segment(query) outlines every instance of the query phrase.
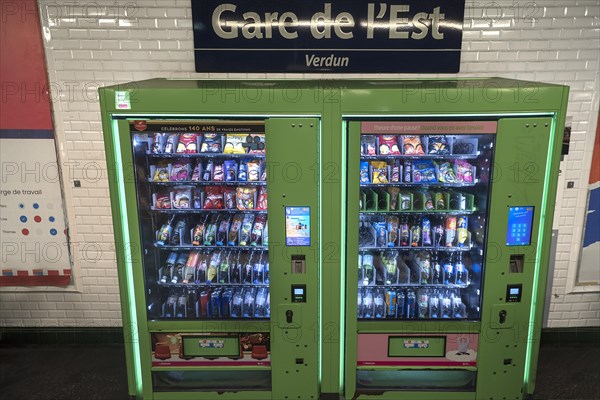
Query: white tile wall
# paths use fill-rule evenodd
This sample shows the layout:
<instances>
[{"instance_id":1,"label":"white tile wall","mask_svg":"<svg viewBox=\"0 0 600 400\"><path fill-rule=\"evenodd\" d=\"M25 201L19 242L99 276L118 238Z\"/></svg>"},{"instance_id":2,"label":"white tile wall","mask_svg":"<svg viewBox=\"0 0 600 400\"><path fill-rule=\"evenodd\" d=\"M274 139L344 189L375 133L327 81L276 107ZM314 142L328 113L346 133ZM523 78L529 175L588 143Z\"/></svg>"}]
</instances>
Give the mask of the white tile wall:
<instances>
[{"instance_id":1,"label":"white tile wall","mask_svg":"<svg viewBox=\"0 0 600 400\"><path fill-rule=\"evenodd\" d=\"M0 293L0 325L11 326L115 326L121 325L114 249L99 109L96 90L99 86L157 77L198 78L227 78L228 74L194 74L192 27L190 0L116 2L112 0L79 1L64 4L50 0L39 0L50 74L56 126L64 141L64 151L69 161L75 165L74 174L65 177L67 184L74 179L82 179L82 188L72 190L76 230L78 235L75 239L80 256L82 293ZM575 189L559 189L557 207L560 215L557 257L549 318L549 327L600 326L600 297L598 293L566 294L567 272L571 260L578 258L577 230L583 222L579 188L585 186L589 175L589 148L595 129L598 108L600 49L600 2L596 0L566 2L546 0L519 2L511 0L467 0L463 45L463 59L460 76L497 76L570 85L571 91L568 114L572 117L571 153L560 166L566 181L575 181ZM278 78L295 76L291 74L242 74L243 77ZM386 77L417 77L413 75L385 74ZM351 77L369 77L358 74Z\"/></svg>"}]
</instances>

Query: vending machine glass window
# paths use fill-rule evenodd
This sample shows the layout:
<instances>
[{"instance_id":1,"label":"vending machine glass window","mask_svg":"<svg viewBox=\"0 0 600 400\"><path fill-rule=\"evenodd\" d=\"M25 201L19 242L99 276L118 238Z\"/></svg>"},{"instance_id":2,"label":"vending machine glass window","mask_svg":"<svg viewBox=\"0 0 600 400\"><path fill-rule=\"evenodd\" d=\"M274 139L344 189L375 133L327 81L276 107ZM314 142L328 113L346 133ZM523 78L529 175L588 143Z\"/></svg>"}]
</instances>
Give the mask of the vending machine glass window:
<instances>
[{"instance_id":1,"label":"vending machine glass window","mask_svg":"<svg viewBox=\"0 0 600 400\"><path fill-rule=\"evenodd\" d=\"M151 121L130 121L130 127L134 154L135 174L143 252L143 260L147 298L148 319L228 319L232 318L267 319L270 315L266 174L265 122L209 121L183 121L155 120Z\"/></svg>"},{"instance_id":2,"label":"vending machine glass window","mask_svg":"<svg viewBox=\"0 0 600 400\"><path fill-rule=\"evenodd\" d=\"M471 134L472 123L440 123L445 132L438 135L435 124L406 121L392 122L361 122L360 157L358 288L358 318L365 320L383 319L392 320L429 320L436 319L479 320L486 245L486 235L495 132Z\"/></svg>"}]
</instances>

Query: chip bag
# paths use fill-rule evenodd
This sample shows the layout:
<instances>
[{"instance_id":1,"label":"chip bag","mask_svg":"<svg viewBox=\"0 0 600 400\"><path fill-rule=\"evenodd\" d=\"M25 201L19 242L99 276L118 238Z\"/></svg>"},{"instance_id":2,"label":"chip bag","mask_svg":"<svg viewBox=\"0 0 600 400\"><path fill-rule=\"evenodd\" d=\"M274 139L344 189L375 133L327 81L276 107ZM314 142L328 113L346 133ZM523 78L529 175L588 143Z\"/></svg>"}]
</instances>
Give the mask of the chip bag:
<instances>
[{"instance_id":1,"label":"chip bag","mask_svg":"<svg viewBox=\"0 0 600 400\"><path fill-rule=\"evenodd\" d=\"M222 135L215 133L204 133L204 139L200 151L202 153L221 153L221 148L222 144L221 141Z\"/></svg>"},{"instance_id":2,"label":"chip bag","mask_svg":"<svg viewBox=\"0 0 600 400\"><path fill-rule=\"evenodd\" d=\"M379 155L400 155L401 153L399 149L396 135L379 135Z\"/></svg>"},{"instance_id":3,"label":"chip bag","mask_svg":"<svg viewBox=\"0 0 600 400\"><path fill-rule=\"evenodd\" d=\"M251 210L255 209L255 204L256 188L248 187L238 187L236 192L237 206L238 210Z\"/></svg>"},{"instance_id":4,"label":"chip bag","mask_svg":"<svg viewBox=\"0 0 600 400\"><path fill-rule=\"evenodd\" d=\"M423 155L424 153L422 144L419 136L403 136L403 147L405 155Z\"/></svg>"},{"instance_id":5,"label":"chip bag","mask_svg":"<svg viewBox=\"0 0 600 400\"><path fill-rule=\"evenodd\" d=\"M226 142L223 151L224 154L245 154L246 150L244 146L246 139L247 134L232 134L228 133L226 136Z\"/></svg>"},{"instance_id":6,"label":"chip bag","mask_svg":"<svg viewBox=\"0 0 600 400\"><path fill-rule=\"evenodd\" d=\"M205 192L204 209L223 209L223 197L221 187L217 186L206 186Z\"/></svg>"},{"instance_id":7,"label":"chip bag","mask_svg":"<svg viewBox=\"0 0 600 400\"><path fill-rule=\"evenodd\" d=\"M188 209L191 207L192 193L192 188L188 187L179 188L173 192L173 202L172 206L176 209Z\"/></svg>"},{"instance_id":8,"label":"chip bag","mask_svg":"<svg viewBox=\"0 0 600 400\"><path fill-rule=\"evenodd\" d=\"M188 154L193 153L197 153L197 142L198 134L194 133L184 133L179 135L179 141L177 145L176 153L184 153Z\"/></svg>"},{"instance_id":9,"label":"chip bag","mask_svg":"<svg viewBox=\"0 0 600 400\"><path fill-rule=\"evenodd\" d=\"M387 163L383 161L371 161L372 173L372 184L378 184L389 183L388 178Z\"/></svg>"}]
</instances>

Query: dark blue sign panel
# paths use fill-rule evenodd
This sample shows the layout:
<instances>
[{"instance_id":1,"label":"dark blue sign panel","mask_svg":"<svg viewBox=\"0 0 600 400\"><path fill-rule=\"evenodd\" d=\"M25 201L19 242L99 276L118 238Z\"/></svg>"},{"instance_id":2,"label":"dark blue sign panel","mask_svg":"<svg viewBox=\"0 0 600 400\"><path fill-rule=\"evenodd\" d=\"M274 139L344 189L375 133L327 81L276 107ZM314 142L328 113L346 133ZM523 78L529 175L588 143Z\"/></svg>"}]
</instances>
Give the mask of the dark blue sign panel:
<instances>
[{"instance_id":1,"label":"dark blue sign panel","mask_svg":"<svg viewBox=\"0 0 600 400\"><path fill-rule=\"evenodd\" d=\"M526 207L520 207L509 207L508 221L508 225L506 239L506 246L529 246L531 243L532 227L534 208L530 206Z\"/></svg>"},{"instance_id":2,"label":"dark blue sign panel","mask_svg":"<svg viewBox=\"0 0 600 400\"><path fill-rule=\"evenodd\" d=\"M465 0L398 0L394 2L371 2L348 0L332 3L299 0L277 1L192 0L196 72L322 72L345 73L454 73L459 71Z\"/></svg>"}]
</instances>

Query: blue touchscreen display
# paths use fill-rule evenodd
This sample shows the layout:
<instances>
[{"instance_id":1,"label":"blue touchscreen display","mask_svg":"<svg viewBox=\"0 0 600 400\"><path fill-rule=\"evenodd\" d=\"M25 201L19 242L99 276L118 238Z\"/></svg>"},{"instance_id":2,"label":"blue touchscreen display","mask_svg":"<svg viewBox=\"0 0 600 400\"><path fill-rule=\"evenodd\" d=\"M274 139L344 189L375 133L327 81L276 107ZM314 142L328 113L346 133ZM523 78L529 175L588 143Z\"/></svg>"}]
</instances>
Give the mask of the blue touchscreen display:
<instances>
[{"instance_id":1,"label":"blue touchscreen display","mask_svg":"<svg viewBox=\"0 0 600 400\"><path fill-rule=\"evenodd\" d=\"M506 246L526 246L531 244L532 225L533 219L534 207L530 206L515 206L509 208L508 225L506 239Z\"/></svg>"}]
</instances>

